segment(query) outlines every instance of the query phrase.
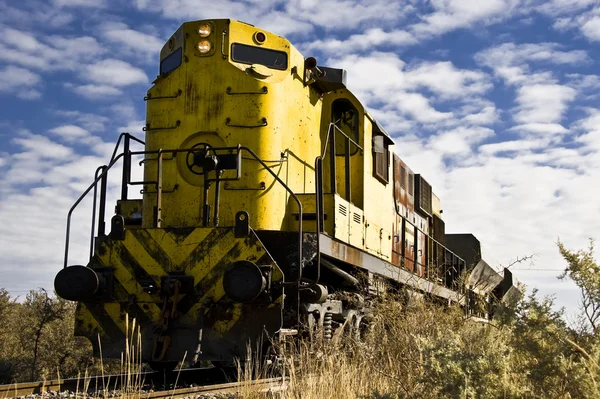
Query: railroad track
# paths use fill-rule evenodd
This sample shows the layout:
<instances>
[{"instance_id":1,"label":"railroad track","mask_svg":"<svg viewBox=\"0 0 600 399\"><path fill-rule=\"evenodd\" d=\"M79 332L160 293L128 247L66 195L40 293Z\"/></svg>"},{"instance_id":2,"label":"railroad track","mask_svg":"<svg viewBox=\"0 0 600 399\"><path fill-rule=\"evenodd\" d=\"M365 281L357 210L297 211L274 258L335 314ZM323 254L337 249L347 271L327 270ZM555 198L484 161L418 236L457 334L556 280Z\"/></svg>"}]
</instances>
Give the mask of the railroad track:
<instances>
[{"instance_id":1,"label":"railroad track","mask_svg":"<svg viewBox=\"0 0 600 399\"><path fill-rule=\"evenodd\" d=\"M251 387L258 390L279 390L284 389L285 383L281 378L275 378L241 382L226 382L231 378L231 374L227 375L221 370L213 368L205 369L185 369L178 372L173 372L168 375L156 372L149 372L131 376L120 375L97 376L75 379L51 380L27 383L20 383L4 385L0 385L0 399L19 397L30 395L41 395L47 392L56 391L64 391L94 393L106 390L111 391L119 391L123 387L132 386L137 390L136 397L149 399L178 398L198 394L228 392L238 390L243 387ZM150 388L163 387L170 387L176 380L179 386L193 384L204 384L199 386L184 388L163 389L152 392L147 392Z\"/></svg>"},{"instance_id":2,"label":"railroad track","mask_svg":"<svg viewBox=\"0 0 600 399\"><path fill-rule=\"evenodd\" d=\"M207 394L230 393L238 392L242 389L250 389L261 392L281 392L287 388L287 380L283 378L271 378L265 379L249 381L218 384L203 386L170 390L160 391L140 395L140 398L151 399L172 399L185 398L194 396Z\"/></svg>"}]
</instances>

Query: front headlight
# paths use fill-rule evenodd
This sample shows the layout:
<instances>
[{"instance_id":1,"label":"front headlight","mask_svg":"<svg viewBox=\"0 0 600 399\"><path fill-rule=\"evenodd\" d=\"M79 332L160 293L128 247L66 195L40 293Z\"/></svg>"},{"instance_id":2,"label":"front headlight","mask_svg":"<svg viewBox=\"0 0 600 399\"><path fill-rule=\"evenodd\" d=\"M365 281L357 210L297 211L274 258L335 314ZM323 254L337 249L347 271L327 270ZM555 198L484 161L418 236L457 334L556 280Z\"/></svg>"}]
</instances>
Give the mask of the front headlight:
<instances>
[{"instance_id":1,"label":"front headlight","mask_svg":"<svg viewBox=\"0 0 600 399\"><path fill-rule=\"evenodd\" d=\"M198 28L198 33L200 36L201 37L208 37L211 33L211 26L208 24L200 24Z\"/></svg>"},{"instance_id":2,"label":"front headlight","mask_svg":"<svg viewBox=\"0 0 600 399\"><path fill-rule=\"evenodd\" d=\"M211 49L211 42L207 40L203 40L199 42L197 46L198 51L202 54L204 54L208 53Z\"/></svg>"}]
</instances>

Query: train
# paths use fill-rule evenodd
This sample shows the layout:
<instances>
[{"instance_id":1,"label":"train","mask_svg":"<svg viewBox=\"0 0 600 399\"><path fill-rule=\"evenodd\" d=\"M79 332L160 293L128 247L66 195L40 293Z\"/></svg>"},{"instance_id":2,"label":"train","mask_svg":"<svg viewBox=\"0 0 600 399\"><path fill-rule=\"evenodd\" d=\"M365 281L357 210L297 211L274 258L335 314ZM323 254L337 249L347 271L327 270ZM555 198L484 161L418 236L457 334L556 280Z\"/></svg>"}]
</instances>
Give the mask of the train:
<instances>
[{"instance_id":1,"label":"train","mask_svg":"<svg viewBox=\"0 0 600 399\"><path fill-rule=\"evenodd\" d=\"M97 168L93 181L68 213L64 265L54 278L55 291L60 297L77 302L75 334L89 339L97 356L118 358L126 345L128 320L135 319L140 332L143 360L156 367L169 366L186 358L223 365L246 357L249 349L267 358L274 342L306 336L318 330L322 339L329 340L340 327L356 338L368 330L373 304L395 289L409 294L407 301L418 298L461 306L467 315L489 320L496 305L519 296L520 288L510 272L498 273L482 259L480 243L473 234L446 234L441 202L424 176L413 171L396 153L395 141L348 88L346 70L319 65L315 58L303 56L287 39L247 23L226 18L184 22L160 50L159 73L146 95L146 122L143 139L123 132L108 163ZM72 211L93 193L89 264L68 264ZM108 192L106 179L117 171L121 192L109 221L105 220ZM132 163L139 161L143 169L143 180L132 180ZM130 193L139 189L141 198Z\"/></svg>"}]
</instances>

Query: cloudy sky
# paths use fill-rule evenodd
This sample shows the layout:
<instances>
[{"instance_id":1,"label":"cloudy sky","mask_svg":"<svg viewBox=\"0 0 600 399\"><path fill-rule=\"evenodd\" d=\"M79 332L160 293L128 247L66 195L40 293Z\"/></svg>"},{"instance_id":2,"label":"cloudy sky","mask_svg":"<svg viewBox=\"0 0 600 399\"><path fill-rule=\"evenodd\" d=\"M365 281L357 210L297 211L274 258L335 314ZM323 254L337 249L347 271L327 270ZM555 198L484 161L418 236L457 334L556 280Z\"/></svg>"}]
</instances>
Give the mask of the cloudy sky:
<instances>
[{"instance_id":1,"label":"cloudy sky","mask_svg":"<svg viewBox=\"0 0 600 399\"><path fill-rule=\"evenodd\" d=\"M245 1L147 0L0 0L0 284L17 296L38 285L51 289L54 274L62 265L66 211L91 180L95 168L106 161L121 130L142 136L145 104L143 98L158 70L158 53L162 45L183 21L210 18L237 18L286 37L307 56L315 56L321 65L348 69L348 85L395 138L399 155L418 173L423 173L441 198L448 232L473 232L484 245L484 259L500 268L520 257L535 254L535 261L512 266L520 280L546 294L556 294L558 303L572 311L577 307L578 293L572 284L555 279L564 266L554 242L559 238L572 248L585 248L589 238L600 238L600 50L600 1L596 0L400 0L249 0ZM73 262L85 260L89 212L85 208L75 213Z\"/></svg>"}]
</instances>

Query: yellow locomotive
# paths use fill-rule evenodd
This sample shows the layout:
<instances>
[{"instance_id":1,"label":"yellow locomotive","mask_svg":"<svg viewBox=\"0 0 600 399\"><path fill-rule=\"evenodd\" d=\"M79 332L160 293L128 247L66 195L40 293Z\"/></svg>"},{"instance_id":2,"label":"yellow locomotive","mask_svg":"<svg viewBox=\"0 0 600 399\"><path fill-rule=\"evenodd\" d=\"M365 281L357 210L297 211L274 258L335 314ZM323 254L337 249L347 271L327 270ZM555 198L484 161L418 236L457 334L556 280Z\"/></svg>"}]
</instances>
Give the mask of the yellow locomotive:
<instances>
[{"instance_id":1,"label":"yellow locomotive","mask_svg":"<svg viewBox=\"0 0 600 399\"><path fill-rule=\"evenodd\" d=\"M493 290L501 298L514 284L496 275L481 259L479 243L472 235L445 235L440 202L425 179L412 171L393 151L393 140L346 87L346 71L319 66L313 58L304 58L286 39L243 22L222 19L183 23L160 52L160 72L146 96L147 110L144 142L124 133L110 162L96 171L96 179L84 195L99 190L98 205L94 194L94 214L99 217L88 266L68 266L70 209L64 267L54 281L58 295L78 302L75 333L89 338L97 353L101 347L104 357L119 356L125 344L125 318L135 318L141 329L144 360L157 364L181 361L186 351L196 360L227 361L245 356L247 346L266 348L273 339L321 328L326 339L341 324L358 334L364 326L370 301L388 287L405 287L411 292L468 308L475 297L484 302ZM116 163L123 169L121 196L107 230L104 219L107 175ZM143 181L131 181L131 162L142 156ZM128 197L130 186L142 187L142 200ZM473 269L466 286L458 276Z\"/></svg>"}]
</instances>

